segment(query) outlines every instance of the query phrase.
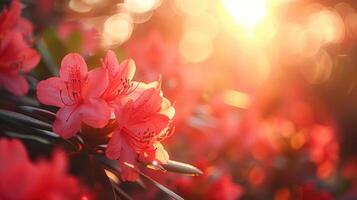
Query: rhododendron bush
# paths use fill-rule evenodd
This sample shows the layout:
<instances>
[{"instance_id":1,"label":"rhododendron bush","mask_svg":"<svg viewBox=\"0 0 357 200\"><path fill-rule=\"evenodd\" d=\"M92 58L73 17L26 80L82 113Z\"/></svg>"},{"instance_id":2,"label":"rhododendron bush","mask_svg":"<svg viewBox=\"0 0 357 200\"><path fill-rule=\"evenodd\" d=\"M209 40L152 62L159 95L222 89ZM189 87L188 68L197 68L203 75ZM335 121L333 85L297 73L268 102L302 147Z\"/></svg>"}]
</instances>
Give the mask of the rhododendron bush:
<instances>
[{"instance_id":1,"label":"rhododendron bush","mask_svg":"<svg viewBox=\"0 0 357 200\"><path fill-rule=\"evenodd\" d=\"M181 0L41 0L35 1L8 0L0 2L0 200L41 199L191 199L232 200L241 199L308 200L357 199L357 148L356 144L357 96L356 84L357 79L356 40L357 6L353 0L340 1L204 0L197 1Z\"/></svg>"}]
</instances>

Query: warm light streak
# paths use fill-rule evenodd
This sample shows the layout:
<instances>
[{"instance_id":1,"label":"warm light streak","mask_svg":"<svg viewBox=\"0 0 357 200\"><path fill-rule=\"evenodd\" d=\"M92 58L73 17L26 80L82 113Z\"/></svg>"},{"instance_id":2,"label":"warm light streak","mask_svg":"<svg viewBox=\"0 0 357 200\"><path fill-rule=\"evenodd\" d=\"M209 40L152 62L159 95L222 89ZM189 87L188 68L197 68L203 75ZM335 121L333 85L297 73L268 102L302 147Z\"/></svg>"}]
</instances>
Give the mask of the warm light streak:
<instances>
[{"instance_id":1,"label":"warm light streak","mask_svg":"<svg viewBox=\"0 0 357 200\"><path fill-rule=\"evenodd\" d=\"M119 179L118 178L115 174L108 170L104 170L107 176L116 183L119 183Z\"/></svg>"},{"instance_id":2,"label":"warm light streak","mask_svg":"<svg viewBox=\"0 0 357 200\"><path fill-rule=\"evenodd\" d=\"M250 98L247 94L239 92L240 91L232 90L227 90L224 92L224 96L223 99L226 104L239 108L243 108L244 109L249 107L250 103Z\"/></svg>"},{"instance_id":3,"label":"warm light streak","mask_svg":"<svg viewBox=\"0 0 357 200\"><path fill-rule=\"evenodd\" d=\"M160 2L159 0L125 0L124 3L125 7L130 11L136 13L145 13L157 7Z\"/></svg>"},{"instance_id":4,"label":"warm light streak","mask_svg":"<svg viewBox=\"0 0 357 200\"><path fill-rule=\"evenodd\" d=\"M267 7L266 0L222 0L222 3L224 7L227 11L234 19L237 23L247 28L252 28L254 27L262 21L265 17L267 13Z\"/></svg>"},{"instance_id":5,"label":"warm light streak","mask_svg":"<svg viewBox=\"0 0 357 200\"><path fill-rule=\"evenodd\" d=\"M103 0L83 0L84 3L92 5L95 4L101 3Z\"/></svg>"},{"instance_id":6,"label":"warm light streak","mask_svg":"<svg viewBox=\"0 0 357 200\"><path fill-rule=\"evenodd\" d=\"M77 12L83 13L85 12L89 12L92 8L92 7L84 3L80 0L70 0L69 4L68 4L71 9Z\"/></svg>"}]
</instances>

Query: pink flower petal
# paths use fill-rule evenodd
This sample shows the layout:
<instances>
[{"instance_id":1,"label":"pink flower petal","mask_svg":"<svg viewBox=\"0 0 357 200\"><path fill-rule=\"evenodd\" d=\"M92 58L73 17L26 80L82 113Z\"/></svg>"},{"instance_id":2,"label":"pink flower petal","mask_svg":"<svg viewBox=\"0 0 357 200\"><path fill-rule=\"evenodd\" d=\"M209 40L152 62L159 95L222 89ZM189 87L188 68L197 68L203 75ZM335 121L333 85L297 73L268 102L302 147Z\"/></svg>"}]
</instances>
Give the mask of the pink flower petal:
<instances>
[{"instance_id":1,"label":"pink flower petal","mask_svg":"<svg viewBox=\"0 0 357 200\"><path fill-rule=\"evenodd\" d=\"M122 151L119 160L119 166L120 166L122 171L121 175L123 180L126 181L135 181L139 177L136 171L127 165L128 164L134 166L135 166L137 154L134 152L132 148L124 138L122 141Z\"/></svg>"},{"instance_id":2,"label":"pink flower petal","mask_svg":"<svg viewBox=\"0 0 357 200\"><path fill-rule=\"evenodd\" d=\"M159 113L165 115L171 119L173 119L173 118L175 114L175 109L171 104L169 100L165 98L164 97L161 105L161 109Z\"/></svg>"},{"instance_id":3,"label":"pink flower petal","mask_svg":"<svg viewBox=\"0 0 357 200\"><path fill-rule=\"evenodd\" d=\"M0 30L4 30L12 28L13 25L14 27L14 22L16 22L20 19L21 11L21 6L20 2L17 1L13 1L10 6L10 8L8 11L7 9L2 12L0 16Z\"/></svg>"},{"instance_id":4,"label":"pink flower petal","mask_svg":"<svg viewBox=\"0 0 357 200\"><path fill-rule=\"evenodd\" d=\"M108 85L108 75L105 69L103 68L98 68L91 70L88 74L87 83L84 85L83 90L83 98L87 100L87 99L91 100L91 99L100 97L106 89Z\"/></svg>"},{"instance_id":5,"label":"pink flower petal","mask_svg":"<svg viewBox=\"0 0 357 200\"><path fill-rule=\"evenodd\" d=\"M132 99L125 104L123 105L118 102L115 108L115 112L116 120L120 127L121 126L126 125L130 119L131 114L132 114L133 103Z\"/></svg>"},{"instance_id":6,"label":"pink flower petal","mask_svg":"<svg viewBox=\"0 0 357 200\"><path fill-rule=\"evenodd\" d=\"M37 97L40 102L47 105L51 105L59 107L64 107L63 100L68 99L67 95L64 91L62 94L62 98L61 99L60 90L66 87L65 86L64 82L59 78L57 77L53 77L46 80L40 81L37 85Z\"/></svg>"},{"instance_id":7,"label":"pink flower petal","mask_svg":"<svg viewBox=\"0 0 357 200\"><path fill-rule=\"evenodd\" d=\"M5 73L7 74L0 74L0 85L13 94L19 96L23 95L27 93L29 88L28 89L28 84L26 80L23 76L16 74L9 74Z\"/></svg>"},{"instance_id":8,"label":"pink flower petal","mask_svg":"<svg viewBox=\"0 0 357 200\"><path fill-rule=\"evenodd\" d=\"M127 84L126 81L129 81L129 84L131 84L130 82L135 72L135 65L133 61L131 60L126 60L119 64L115 54L112 50L108 50L103 60L102 64L103 64L102 68L107 70L108 74L109 84L104 94L103 93L103 98L111 104L115 104L114 102L126 97L126 95L122 95L117 91L129 91L129 93L132 93L131 89L125 88L124 87L123 83Z\"/></svg>"},{"instance_id":9,"label":"pink flower petal","mask_svg":"<svg viewBox=\"0 0 357 200\"><path fill-rule=\"evenodd\" d=\"M88 71L87 66L82 56L76 53L72 53L68 54L62 59L60 71L60 77L64 80L69 80L74 75L79 77L77 78L85 78L87 74Z\"/></svg>"},{"instance_id":10,"label":"pink flower petal","mask_svg":"<svg viewBox=\"0 0 357 200\"><path fill-rule=\"evenodd\" d=\"M155 88L152 88L145 90L134 103L134 106L136 110L136 115L140 115L143 119L144 118L160 111L161 106L162 98L160 95L160 90L159 90Z\"/></svg>"},{"instance_id":11,"label":"pink flower petal","mask_svg":"<svg viewBox=\"0 0 357 200\"><path fill-rule=\"evenodd\" d=\"M69 138L73 136L80 130L81 124L81 119L80 115L79 110L76 106L65 106L58 111L56 115L56 119L53 125L53 128L54 132L64 138Z\"/></svg>"},{"instance_id":12,"label":"pink flower petal","mask_svg":"<svg viewBox=\"0 0 357 200\"><path fill-rule=\"evenodd\" d=\"M19 57L19 56L23 50L28 48L28 45L21 34L19 32L9 31L4 34L4 35L0 44L0 66L1 64L3 70L5 67L7 71L17 71L20 69L13 67L14 63L21 61Z\"/></svg>"},{"instance_id":13,"label":"pink flower petal","mask_svg":"<svg viewBox=\"0 0 357 200\"><path fill-rule=\"evenodd\" d=\"M18 56L21 61L22 61L21 66L21 70L25 72L28 72L34 68L39 63L40 59L40 55L34 49L28 48L23 50L22 50Z\"/></svg>"},{"instance_id":14,"label":"pink flower petal","mask_svg":"<svg viewBox=\"0 0 357 200\"><path fill-rule=\"evenodd\" d=\"M169 156L167 152L164 148L162 144L160 142L156 142L154 145L154 146L156 150L155 155L155 159L161 163L167 163L169 160Z\"/></svg>"},{"instance_id":15,"label":"pink flower petal","mask_svg":"<svg viewBox=\"0 0 357 200\"><path fill-rule=\"evenodd\" d=\"M103 60L103 67L105 67L109 72L110 73L114 75L115 74L119 71L119 63L117 59L116 55L112 50L108 50Z\"/></svg>"},{"instance_id":16,"label":"pink flower petal","mask_svg":"<svg viewBox=\"0 0 357 200\"><path fill-rule=\"evenodd\" d=\"M136 89L131 93L128 95L127 99L130 99L135 100L139 98L142 94L145 91L151 88L158 88L159 84L159 82L157 81L151 82L147 84L142 82L140 82L132 81L132 82Z\"/></svg>"},{"instance_id":17,"label":"pink flower petal","mask_svg":"<svg viewBox=\"0 0 357 200\"><path fill-rule=\"evenodd\" d=\"M106 156L110 159L116 160L119 159L122 149L122 137L120 133L120 131L114 131L113 135L109 142L107 146L106 152Z\"/></svg>"},{"instance_id":18,"label":"pink flower petal","mask_svg":"<svg viewBox=\"0 0 357 200\"><path fill-rule=\"evenodd\" d=\"M22 19L19 19L17 26L19 27L17 27L20 32L26 36L27 36L31 34L32 34L34 28L33 27L32 23L28 20L24 18L20 18Z\"/></svg>"},{"instance_id":19,"label":"pink flower petal","mask_svg":"<svg viewBox=\"0 0 357 200\"><path fill-rule=\"evenodd\" d=\"M135 62L131 59L124 60L123 62L119 64L116 54L111 50L108 50L103 60L103 67L107 68L110 74L115 75L119 73L119 76L131 80L133 77L134 76L136 67L135 66Z\"/></svg>"},{"instance_id":20,"label":"pink flower petal","mask_svg":"<svg viewBox=\"0 0 357 200\"><path fill-rule=\"evenodd\" d=\"M156 142L146 150L139 155L139 160L140 162L148 164L152 164L154 160L161 164L166 163L169 161L169 156L167 152L164 148L162 144L160 142Z\"/></svg>"},{"instance_id":21,"label":"pink flower petal","mask_svg":"<svg viewBox=\"0 0 357 200\"><path fill-rule=\"evenodd\" d=\"M110 109L110 108L106 102L102 100L101 100L90 103L90 102L81 105L80 109L80 113L82 117L83 122L90 126L94 128L102 128L107 124L111 114Z\"/></svg>"},{"instance_id":22,"label":"pink flower petal","mask_svg":"<svg viewBox=\"0 0 357 200\"><path fill-rule=\"evenodd\" d=\"M157 114L154 114L143 122L136 123L127 127L132 132L137 134L146 130L147 129L154 132L154 133L159 134L164 128L168 126L169 120L170 119L166 116L161 114L155 113Z\"/></svg>"},{"instance_id":23,"label":"pink flower petal","mask_svg":"<svg viewBox=\"0 0 357 200\"><path fill-rule=\"evenodd\" d=\"M125 60L120 64L119 68L121 69L121 76L126 78L130 80L134 77L136 69L135 62L131 59L127 59L129 60Z\"/></svg>"}]
</instances>

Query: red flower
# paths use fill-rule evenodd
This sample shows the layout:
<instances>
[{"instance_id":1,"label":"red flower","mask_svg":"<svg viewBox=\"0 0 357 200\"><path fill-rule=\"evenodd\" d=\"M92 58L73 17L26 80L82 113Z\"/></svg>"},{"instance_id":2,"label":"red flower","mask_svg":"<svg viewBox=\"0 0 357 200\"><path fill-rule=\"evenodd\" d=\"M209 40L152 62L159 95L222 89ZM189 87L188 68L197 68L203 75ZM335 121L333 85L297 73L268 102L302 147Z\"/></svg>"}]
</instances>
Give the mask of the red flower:
<instances>
[{"instance_id":1,"label":"red flower","mask_svg":"<svg viewBox=\"0 0 357 200\"><path fill-rule=\"evenodd\" d=\"M4 87L7 90L15 95L23 95L27 93L28 89L28 84L23 74L28 72L35 67L38 63L40 59L39 55L34 49L30 48L20 33L16 32L6 32L2 37L0 41L0 86Z\"/></svg>"},{"instance_id":2,"label":"red flower","mask_svg":"<svg viewBox=\"0 0 357 200\"><path fill-rule=\"evenodd\" d=\"M0 16L0 86L4 88L15 95L25 95L28 91L28 84L23 74L28 72L38 64L40 57L36 51L30 48L28 42L32 33L32 24L27 20L21 17L21 4L17 1L13 1L10 7L10 11L4 8ZM25 41L24 36L25 36L28 41Z\"/></svg>"},{"instance_id":3,"label":"red flower","mask_svg":"<svg viewBox=\"0 0 357 200\"><path fill-rule=\"evenodd\" d=\"M231 200L240 199L240 198L243 194L243 188L239 185L232 182L231 177L226 175L221 177L214 183L208 188L208 191L205 199L214 200Z\"/></svg>"},{"instance_id":4,"label":"red flower","mask_svg":"<svg viewBox=\"0 0 357 200\"><path fill-rule=\"evenodd\" d=\"M173 117L174 109L168 101L164 98L163 98L159 87L146 89L137 99L129 99L126 103L118 104L115 112L117 121L119 126L113 133L112 137L109 142L106 152L107 157L111 159L118 159L123 172L122 175L124 180L135 180L138 175L124 164L127 163L134 166L138 157L141 162L149 163L156 161L160 163L165 163L168 159L168 154L160 143L160 140L167 136L170 131L168 127L171 118Z\"/></svg>"},{"instance_id":5,"label":"red flower","mask_svg":"<svg viewBox=\"0 0 357 200\"><path fill-rule=\"evenodd\" d=\"M102 68L98 68L88 72L86 63L79 54L72 53L65 56L62 61L60 71L60 77L53 77L38 83L37 90L37 96L40 102L49 105L60 107L60 109L57 113L53 128L55 132L65 138L68 138L74 135L80 129L82 121L88 125L97 128L101 128L106 125L110 117L110 109L106 102L100 98L107 87L108 81L106 70Z\"/></svg>"},{"instance_id":6,"label":"red flower","mask_svg":"<svg viewBox=\"0 0 357 200\"><path fill-rule=\"evenodd\" d=\"M45 104L60 107L55 121L53 127L54 131L63 137L68 138L72 136L80 129L82 121L87 124L95 128L103 128L107 123L110 117L112 110L115 114L116 120L118 124L118 128L113 132L106 153L107 157L111 159L119 159L122 170L123 179L131 180L135 180L137 176L130 166L135 165L138 157L140 162L150 163L154 161L161 163L168 161L168 155L160 143L160 140L167 136L171 131L169 127L169 123L173 117L175 111L171 104L162 94L159 82L153 82L149 84L139 83L135 83L131 80L135 71L135 65L133 61L127 60L119 64L113 51L108 51L102 62L102 67L93 70L88 73L86 64L81 56L77 54L70 54L64 57L61 64L60 77L54 77L40 82L37 87L37 94L39 101Z\"/></svg>"},{"instance_id":7,"label":"red flower","mask_svg":"<svg viewBox=\"0 0 357 200\"><path fill-rule=\"evenodd\" d=\"M225 170L223 165L217 163L213 166L204 158L198 158L196 162L195 161L195 166L202 170L203 174L200 176L178 176L174 174L164 174L162 182L167 182L169 187L171 188L179 194L185 199L202 199L217 200L215 199L224 200L230 200L239 199L243 196L244 192L244 188L240 185L233 182L229 171Z\"/></svg>"},{"instance_id":8,"label":"red flower","mask_svg":"<svg viewBox=\"0 0 357 200\"><path fill-rule=\"evenodd\" d=\"M67 165L65 155L61 152L56 152L51 162L43 161L38 161L34 163L30 161L26 153L25 147L17 140L12 140L0 139L0 199L12 200L19 199L37 200L42 199L80 199L81 190L77 181L77 180L70 176L66 173Z\"/></svg>"},{"instance_id":9,"label":"red flower","mask_svg":"<svg viewBox=\"0 0 357 200\"><path fill-rule=\"evenodd\" d=\"M135 63L131 60L126 60L119 64L115 54L112 50L108 50L102 62L102 67L108 71L108 77L109 83L102 97L113 107L114 107L115 102L128 95L132 93L136 89L135 87L138 83L134 85L132 79L135 73Z\"/></svg>"},{"instance_id":10,"label":"red flower","mask_svg":"<svg viewBox=\"0 0 357 200\"><path fill-rule=\"evenodd\" d=\"M4 35L7 31L13 31L21 33L29 42L31 38L30 38L33 31L33 27L31 23L31 22L26 19L21 17L21 5L19 1L15 0L10 4L10 9L4 8L0 16L0 36Z\"/></svg>"}]
</instances>

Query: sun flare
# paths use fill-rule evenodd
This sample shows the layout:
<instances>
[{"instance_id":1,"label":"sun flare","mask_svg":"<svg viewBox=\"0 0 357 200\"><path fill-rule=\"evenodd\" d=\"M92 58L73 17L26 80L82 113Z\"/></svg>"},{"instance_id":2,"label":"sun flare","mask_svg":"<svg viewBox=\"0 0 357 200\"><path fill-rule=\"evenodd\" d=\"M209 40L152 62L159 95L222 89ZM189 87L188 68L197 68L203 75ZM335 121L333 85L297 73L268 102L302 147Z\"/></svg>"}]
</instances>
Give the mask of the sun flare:
<instances>
[{"instance_id":1,"label":"sun flare","mask_svg":"<svg viewBox=\"0 0 357 200\"><path fill-rule=\"evenodd\" d=\"M238 24L247 28L252 28L254 27L262 21L265 17L267 13L267 9L266 0L248 0L250 1L244 0L222 0L222 3L224 7L227 11L234 19Z\"/></svg>"}]
</instances>

